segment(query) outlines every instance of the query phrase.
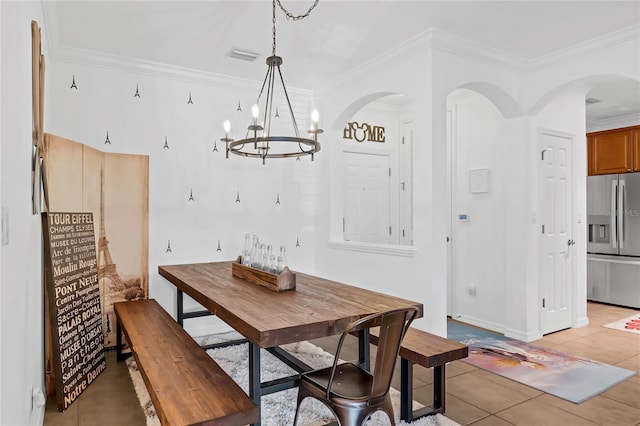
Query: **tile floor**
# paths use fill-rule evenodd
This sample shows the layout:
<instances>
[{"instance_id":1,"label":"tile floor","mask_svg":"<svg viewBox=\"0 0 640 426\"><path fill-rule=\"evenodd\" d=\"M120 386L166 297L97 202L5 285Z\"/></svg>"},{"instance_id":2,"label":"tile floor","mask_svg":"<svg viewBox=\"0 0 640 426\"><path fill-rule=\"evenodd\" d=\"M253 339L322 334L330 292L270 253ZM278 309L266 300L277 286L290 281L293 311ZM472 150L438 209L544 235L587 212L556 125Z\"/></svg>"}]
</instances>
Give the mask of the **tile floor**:
<instances>
[{"instance_id":1,"label":"tile floor","mask_svg":"<svg viewBox=\"0 0 640 426\"><path fill-rule=\"evenodd\" d=\"M453 362L447 366L447 385L446 415L462 425L487 426L519 425L528 426L553 425L570 426L587 425L640 426L640 335L605 328L601 325L635 314L634 310L589 302L588 311L590 326L578 329L570 329L551 334L533 343L636 371L638 374L603 393L580 404L571 403L518 383L477 368L461 361ZM58 413L55 408L55 400L49 399L44 420L44 426L91 426L95 425L124 426L145 426L145 419L132 386L125 364L116 362L114 353L107 353L107 369L64 413ZM431 404L432 380L431 371L420 367L414 367L414 398L421 403ZM319 339L313 342L330 352L334 352L336 338ZM356 345L355 340L348 345L355 358ZM397 389L399 379L393 384Z\"/></svg>"}]
</instances>

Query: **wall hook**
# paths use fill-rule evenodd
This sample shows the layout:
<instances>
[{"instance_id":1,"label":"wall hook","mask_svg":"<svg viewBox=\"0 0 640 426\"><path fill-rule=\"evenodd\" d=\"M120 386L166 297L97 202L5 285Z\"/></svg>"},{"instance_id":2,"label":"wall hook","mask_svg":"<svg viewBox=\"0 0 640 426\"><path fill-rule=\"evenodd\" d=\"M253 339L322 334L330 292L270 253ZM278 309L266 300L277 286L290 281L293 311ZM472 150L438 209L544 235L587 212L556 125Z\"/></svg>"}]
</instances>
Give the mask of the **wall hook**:
<instances>
[{"instance_id":1,"label":"wall hook","mask_svg":"<svg viewBox=\"0 0 640 426\"><path fill-rule=\"evenodd\" d=\"M193 104L192 95L191 96L191 91L189 91L189 96L188 101L187 103L189 104Z\"/></svg>"},{"instance_id":2,"label":"wall hook","mask_svg":"<svg viewBox=\"0 0 640 426\"><path fill-rule=\"evenodd\" d=\"M241 202L240 200L239 191L238 189L236 198L235 202L237 203L240 203Z\"/></svg>"},{"instance_id":3,"label":"wall hook","mask_svg":"<svg viewBox=\"0 0 640 426\"><path fill-rule=\"evenodd\" d=\"M223 252L222 251L220 243L220 240L218 240L217 250L215 251L219 252Z\"/></svg>"},{"instance_id":4,"label":"wall hook","mask_svg":"<svg viewBox=\"0 0 640 426\"><path fill-rule=\"evenodd\" d=\"M218 141L214 140L214 146L212 152L218 152L217 146L217 142Z\"/></svg>"},{"instance_id":5,"label":"wall hook","mask_svg":"<svg viewBox=\"0 0 640 426\"><path fill-rule=\"evenodd\" d=\"M276 203L275 203L276 205L281 204L279 196L279 192L277 195Z\"/></svg>"},{"instance_id":6,"label":"wall hook","mask_svg":"<svg viewBox=\"0 0 640 426\"><path fill-rule=\"evenodd\" d=\"M172 251L170 243L170 240L168 240L168 244L166 249L166 253L171 253Z\"/></svg>"},{"instance_id":7,"label":"wall hook","mask_svg":"<svg viewBox=\"0 0 640 426\"><path fill-rule=\"evenodd\" d=\"M140 96L138 84L136 84L136 91L134 95L134 99L136 97L140 98Z\"/></svg>"},{"instance_id":8,"label":"wall hook","mask_svg":"<svg viewBox=\"0 0 640 426\"><path fill-rule=\"evenodd\" d=\"M280 117L277 105L276 108L275 117L278 118Z\"/></svg>"},{"instance_id":9,"label":"wall hook","mask_svg":"<svg viewBox=\"0 0 640 426\"><path fill-rule=\"evenodd\" d=\"M106 134L106 139L104 143L105 144L111 144L111 142L109 138L109 134L107 129Z\"/></svg>"},{"instance_id":10,"label":"wall hook","mask_svg":"<svg viewBox=\"0 0 640 426\"><path fill-rule=\"evenodd\" d=\"M78 88L75 81L75 75L73 75L72 79L72 83L70 87L71 89L75 89L77 90Z\"/></svg>"},{"instance_id":11,"label":"wall hook","mask_svg":"<svg viewBox=\"0 0 640 426\"><path fill-rule=\"evenodd\" d=\"M297 237L296 243L296 247L300 247L299 238Z\"/></svg>"},{"instance_id":12,"label":"wall hook","mask_svg":"<svg viewBox=\"0 0 640 426\"><path fill-rule=\"evenodd\" d=\"M191 188L190 195L188 201L195 201L194 197L193 196L193 192Z\"/></svg>"},{"instance_id":13,"label":"wall hook","mask_svg":"<svg viewBox=\"0 0 640 426\"><path fill-rule=\"evenodd\" d=\"M163 148L164 149L169 149L168 141L167 140L167 136L165 136L165 142Z\"/></svg>"},{"instance_id":14,"label":"wall hook","mask_svg":"<svg viewBox=\"0 0 640 426\"><path fill-rule=\"evenodd\" d=\"M239 99L236 111L241 112L242 112L240 101Z\"/></svg>"}]
</instances>

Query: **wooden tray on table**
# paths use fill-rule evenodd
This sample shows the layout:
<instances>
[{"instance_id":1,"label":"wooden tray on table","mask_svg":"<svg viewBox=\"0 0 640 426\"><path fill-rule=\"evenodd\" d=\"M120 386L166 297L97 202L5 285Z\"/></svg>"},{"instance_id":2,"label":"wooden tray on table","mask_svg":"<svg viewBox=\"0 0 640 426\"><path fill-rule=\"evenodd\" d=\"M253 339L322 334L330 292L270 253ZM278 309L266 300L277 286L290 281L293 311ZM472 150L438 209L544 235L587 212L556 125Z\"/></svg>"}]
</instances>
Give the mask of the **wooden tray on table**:
<instances>
[{"instance_id":1,"label":"wooden tray on table","mask_svg":"<svg viewBox=\"0 0 640 426\"><path fill-rule=\"evenodd\" d=\"M241 264L242 257L240 255L235 262L232 262L232 275L245 280L249 282L263 286L273 291L279 292L284 291L295 290L296 286L296 276L286 265L280 274L274 274Z\"/></svg>"}]
</instances>

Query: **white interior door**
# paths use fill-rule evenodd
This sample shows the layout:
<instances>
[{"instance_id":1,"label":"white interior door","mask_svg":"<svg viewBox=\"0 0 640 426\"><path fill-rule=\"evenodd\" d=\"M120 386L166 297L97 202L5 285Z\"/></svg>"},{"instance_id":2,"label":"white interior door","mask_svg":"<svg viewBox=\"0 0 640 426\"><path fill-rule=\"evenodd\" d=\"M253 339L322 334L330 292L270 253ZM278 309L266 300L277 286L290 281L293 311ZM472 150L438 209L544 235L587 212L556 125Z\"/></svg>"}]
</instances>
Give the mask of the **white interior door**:
<instances>
[{"instance_id":1,"label":"white interior door","mask_svg":"<svg viewBox=\"0 0 640 426\"><path fill-rule=\"evenodd\" d=\"M414 155L413 151L414 145L414 123L411 121L403 123L400 150L400 183L399 194L400 199L399 230L399 240L402 245L413 245L413 187L414 176L413 159Z\"/></svg>"},{"instance_id":2,"label":"white interior door","mask_svg":"<svg viewBox=\"0 0 640 426\"><path fill-rule=\"evenodd\" d=\"M575 263L573 259L572 219L571 138L564 135L543 132L539 136L539 181L540 243L539 282L540 298L540 325L542 334L548 333L570 327L572 323L573 289L573 272Z\"/></svg>"},{"instance_id":3,"label":"white interior door","mask_svg":"<svg viewBox=\"0 0 640 426\"><path fill-rule=\"evenodd\" d=\"M453 155L455 142L454 133L455 129L454 124L455 115L453 110L447 109L446 114L447 148L447 174L446 178L447 206L447 241L446 269L447 273L447 315L453 317L456 309L455 302L453 298L454 293L452 287L454 270L452 261L453 250L452 252L453 225L452 221L453 215L453 189L454 185L453 181L455 162Z\"/></svg>"},{"instance_id":4,"label":"white interior door","mask_svg":"<svg viewBox=\"0 0 640 426\"><path fill-rule=\"evenodd\" d=\"M380 243L389 244L391 235L390 214L390 188L389 155L383 155L349 152L344 152L346 170L345 174L344 227L344 240L351 241Z\"/></svg>"}]
</instances>

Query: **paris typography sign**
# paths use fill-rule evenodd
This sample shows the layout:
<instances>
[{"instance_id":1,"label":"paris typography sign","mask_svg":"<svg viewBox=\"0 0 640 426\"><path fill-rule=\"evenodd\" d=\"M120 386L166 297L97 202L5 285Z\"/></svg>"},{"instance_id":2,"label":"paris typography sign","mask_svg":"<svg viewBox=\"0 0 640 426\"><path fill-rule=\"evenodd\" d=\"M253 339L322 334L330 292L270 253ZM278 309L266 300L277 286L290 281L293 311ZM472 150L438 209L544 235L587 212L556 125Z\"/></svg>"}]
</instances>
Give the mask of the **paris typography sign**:
<instances>
[{"instance_id":1,"label":"paris typography sign","mask_svg":"<svg viewBox=\"0 0 640 426\"><path fill-rule=\"evenodd\" d=\"M360 124L357 122L348 122L343 132L343 139L352 139L358 142L362 142L366 141L384 143L385 141L385 127L372 125L365 123Z\"/></svg>"},{"instance_id":2,"label":"paris typography sign","mask_svg":"<svg viewBox=\"0 0 640 426\"><path fill-rule=\"evenodd\" d=\"M45 275L47 284L48 307L52 341L54 365L55 370L57 407L59 411L64 411L106 367L99 284L93 218L93 213L49 213L42 213L45 256Z\"/></svg>"}]
</instances>

